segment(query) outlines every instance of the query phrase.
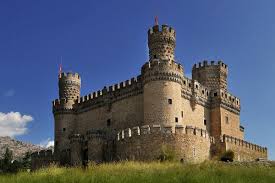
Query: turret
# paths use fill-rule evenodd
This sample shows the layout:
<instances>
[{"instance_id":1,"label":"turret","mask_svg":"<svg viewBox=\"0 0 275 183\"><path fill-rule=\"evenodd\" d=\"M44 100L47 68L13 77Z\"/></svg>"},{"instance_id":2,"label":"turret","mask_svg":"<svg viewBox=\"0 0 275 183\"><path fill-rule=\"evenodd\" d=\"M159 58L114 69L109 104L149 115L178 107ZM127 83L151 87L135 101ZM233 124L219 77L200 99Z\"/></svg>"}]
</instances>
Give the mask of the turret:
<instances>
[{"instance_id":1,"label":"turret","mask_svg":"<svg viewBox=\"0 0 275 183\"><path fill-rule=\"evenodd\" d=\"M168 26L169 25L164 25L160 26L156 24L151 28L148 31L148 39L149 55L150 61L154 59L168 60L173 61L174 59L175 46L176 44L175 32L173 28Z\"/></svg>"},{"instance_id":2,"label":"turret","mask_svg":"<svg viewBox=\"0 0 275 183\"><path fill-rule=\"evenodd\" d=\"M174 61L175 39L175 31L170 27L166 25L162 25L161 29L157 24L148 30L148 35L149 57L150 57L149 61L144 64L141 69L143 86L143 91L144 119L144 124L148 125L159 124L163 126L168 126L175 127L176 124L182 124L181 115L181 105L182 107L181 98L181 89L183 77L183 69L182 65Z\"/></svg>"},{"instance_id":3,"label":"turret","mask_svg":"<svg viewBox=\"0 0 275 183\"><path fill-rule=\"evenodd\" d=\"M81 79L78 73L59 73L59 79L58 83L59 87L59 98L53 102L53 110L55 122L55 151L59 157L65 158L64 159L68 158L66 153L70 147L70 142L68 136L74 133L75 125L76 125L75 120L76 116L74 111L73 106L75 102L80 96Z\"/></svg>"},{"instance_id":4,"label":"turret","mask_svg":"<svg viewBox=\"0 0 275 183\"><path fill-rule=\"evenodd\" d=\"M80 93L81 81L80 75L77 73L72 73L68 72L70 73L62 73L59 78L59 98L62 99L71 100L75 100L80 97Z\"/></svg>"},{"instance_id":5,"label":"turret","mask_svg":"<svg viewBox=\"0 0 275 183\"><path fill-rule=\"evenodd\" d=\"M227 90L227 82L228 68L226 64L225 65L222 61L218 61L216 64L214 61L211 61L211 63L209 63L206 61L202 62L204 63L195 64L193 67L192 72L192 79L197 80L198 82L212 90L217 89L222 89Z\"/></svg>"}]
</instances>

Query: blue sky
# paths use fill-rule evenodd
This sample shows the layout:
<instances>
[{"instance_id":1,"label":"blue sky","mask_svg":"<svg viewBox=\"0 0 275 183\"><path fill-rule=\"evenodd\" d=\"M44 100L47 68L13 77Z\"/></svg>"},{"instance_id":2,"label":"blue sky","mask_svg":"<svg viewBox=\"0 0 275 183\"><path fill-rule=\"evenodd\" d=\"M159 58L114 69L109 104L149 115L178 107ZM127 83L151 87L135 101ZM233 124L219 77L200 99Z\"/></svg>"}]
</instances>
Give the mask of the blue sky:
<instances>
[{"instance_id":1,"label":"blue sky","mask_svg":"<svg viewBox=\"0 0 275 183\"><path fill-rule=\"evenodd\" d=\"M274 120L275 116L274 104L275 84L274 80L275 72L275 0L260 1L252 0L199 0L157 1L143 0L135 1L123 0L103 1L41 0L10 0L0 2L0 82L0 119L5 122L4 126L10 126L6 123L10 120L11 127L7 130L1 131L2 135L8 133L18 139L38 144L53 138L53 116L51 112L51 101L58 97L57 77L59 60L63 56L63 66L65 70L79 72L82 77L82 95L90 92L127 79L139 74L141 65L148 59L147 36L147 31L154 21L154 16L158 15L160 24L165 23L175 28L177 36L176 58L184 65L186 73L190 74L193 63L205 60L223 60L229 67L229 91L240 98L242 106L241 117L241 122L245 129L247 140L268 147L271 160L275 158L275 124ZM7 133L15 128L15 132Z\"/></svg>"}]
</instances>

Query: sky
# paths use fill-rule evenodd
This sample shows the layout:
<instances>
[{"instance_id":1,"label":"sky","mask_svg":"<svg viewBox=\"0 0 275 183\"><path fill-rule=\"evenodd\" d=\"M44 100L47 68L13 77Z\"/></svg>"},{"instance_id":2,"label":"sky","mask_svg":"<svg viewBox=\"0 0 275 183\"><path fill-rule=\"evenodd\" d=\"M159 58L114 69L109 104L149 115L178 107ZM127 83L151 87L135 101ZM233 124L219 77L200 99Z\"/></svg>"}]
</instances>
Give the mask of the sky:
<instances>
[{"instance_id":1,"label":"sky","mask_svg":"<svg viewBox=\"0 0 275 183\"><path fill-rule=\"evenodd\" d=\"M269 158L275 160L275 97L275 84L274 80L275 72L275 0L260 1L256 0L191 0L166 1L160 0L141 0L137 1L121 0L103 0L99 1L83 0L79 1L67 0L23 0L0 1L0 136L7 135L23 141L46 145L52 143L54 136L54 125L51 102L58 97L58 87L57 83L58 67L62 57L63 70L77 72L82 76L82 87L81 91L83 95L130 78L139 75L141 66L148 60L147 31L154 23L154 17L158 16L159 24L168 24L176 30L176 59L184 66L186 75L190 77L193 64L205 60L223 60L229 67L228 83L230 92L241 99L241 123L245 128L245 136L246 140L269 148Z\"/></svg>"}]
</instances>

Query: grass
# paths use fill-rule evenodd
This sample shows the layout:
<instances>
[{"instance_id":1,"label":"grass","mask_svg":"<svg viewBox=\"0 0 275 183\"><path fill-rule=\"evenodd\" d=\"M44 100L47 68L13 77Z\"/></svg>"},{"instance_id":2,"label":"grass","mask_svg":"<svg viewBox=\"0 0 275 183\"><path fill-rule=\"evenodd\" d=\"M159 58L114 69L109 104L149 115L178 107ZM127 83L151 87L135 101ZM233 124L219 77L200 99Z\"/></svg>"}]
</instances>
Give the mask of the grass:
<instances>
[{"instance_id":1,"label":"grass","mask_svg":"<svg viewBox=\"0 0 275 183\"><path fill-rule=\"evenodd\" d=\"M191 165L185 165L180 163L170 162L163 163L155 162L148 163L134 162L121 162L119 163L97 165L90 165L85 171L81 168L59 168L54 166L36 171L31 173L23 172L11 175L0 175L0 183L32 183L36 182L43 183L100 183L106 182L117 183L162 183L209 183L264 183L268 182L273 183L275 182L275 167L267 167L259 165L246 166L242 165L231 165L215 162L206 162L201 164Z\"/></svg>"}]
</instances>

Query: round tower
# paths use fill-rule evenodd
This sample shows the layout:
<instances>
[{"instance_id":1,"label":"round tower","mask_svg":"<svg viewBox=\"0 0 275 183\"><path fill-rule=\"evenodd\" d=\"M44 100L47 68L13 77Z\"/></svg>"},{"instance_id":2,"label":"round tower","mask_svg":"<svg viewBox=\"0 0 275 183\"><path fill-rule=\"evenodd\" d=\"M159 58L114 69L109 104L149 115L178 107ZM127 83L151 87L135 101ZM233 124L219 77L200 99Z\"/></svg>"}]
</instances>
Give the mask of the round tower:
<instances>
[{"instance_id":1,"label":"round tower","mask_svg":"<svg viewBox=\"0 0 275 183\"><path fill-rule=\"evenodd\" d=\"M59 98L53 102L53 109L55 124L55 152L59 155L61 159L69 159L68 154L70 146L70 142L68 136L74 132L76 115L73 106L75 102L80 96L81 79L78 73L61 73L59 76L58 86L59 84Z\"/></svg>"},{"instance_id":2,"label":"round tower","mask_svg":"<svg viewBox=\"0 0 275 183\"><path fill-rule=\"evenodd\" d=\"M227 82L228 68L226 64L225 65L222 61L218 61L216 64L214 61L211 61L211 63L209 63L206 61L202 62L204 63L195 64L192 69L192 79L196 80L203 85L209 88L210 89L222 89L227 90Z\"/></svg>"},{"instance_id":3,"label":"round tower","mask_svg":"<svg viewBox=\"0 0 275 183\"><path fill-rule=\"evenodd\" d=\"M158 25L154 25L153 27L148 30L148 38L149 56L150 60L155 59L168 60L173 61L174 59L174 55L176 43L175 35L176 36L175 32L173 28L166 25L162 25L161 27Z\"/></svg>"},{"instance_id":4,"label":"round tower","mask_svg":"<svg viewBox=\"0 0 275 183\"><path fill-rule=\"evenodd\" d=\"M148 38L149 54L150 60L143 65L141 70L143 86L144 104L144 124L148 124L151 125L155 124L159 124L163 126L171 126L173 127L177 124L182 124L182 120L181 116L182 106L181 90L183 75L183 69L182 65L174 61L175 37L175 31L170 27L166 25L161 25L162 29L160 30L158 25L156 25L148 31Z\"/></svg>"},{"instance_id":5,"label":"round tower","mask_svg":"<svg viewBox=\"0 0 275 183\"><path fill-rule=\"evenodd\" d=\"M71 100L75 100L80 97L80 96L81 79L78 73L72 73L68 72L70 73L62 73L59 78L59 98L62 99Z\"/></svg>"}]
</instances>

